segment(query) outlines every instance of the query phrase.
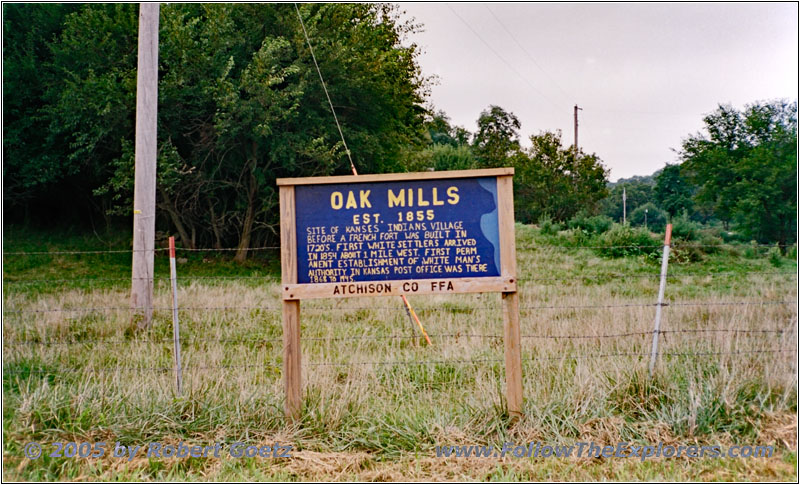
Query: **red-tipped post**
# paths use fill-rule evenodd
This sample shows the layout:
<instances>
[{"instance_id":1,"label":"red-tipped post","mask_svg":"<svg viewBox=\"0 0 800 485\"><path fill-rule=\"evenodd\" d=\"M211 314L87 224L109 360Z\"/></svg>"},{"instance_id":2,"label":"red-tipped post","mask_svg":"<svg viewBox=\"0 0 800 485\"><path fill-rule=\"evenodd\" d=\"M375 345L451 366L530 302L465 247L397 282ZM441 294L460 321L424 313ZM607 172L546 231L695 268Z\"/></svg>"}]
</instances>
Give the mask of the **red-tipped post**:
<instances>
[{"instance_id":1,"label":"red-tipped post","mask_svg":"<svg viewBox=\"0 0 800 485\"><path fill-rule=\"evenodd\" d=\"M660 323L666 283L667 270L671 240L672 224L667 224L666 228L662 259L662 263L660 277L660 281L653 334L651 357L649 368L650 375L652 375L655 367L658 353L658 338L660 331Z\"/></svg>"},{"instance_id":2,"label":"red-tipped post","mask_svg":"<svg viewBox=\"0 0 800 485\"><path fill-rule=\"evenodd\" d=\"M175 242L174 237L169 237L169 256L172 260L176 258L175 247Z\"/></svg>"},{"instance_id":3,"label":"red-tipped post","mask_svg":"<svg viewBox=\"0 0 800 485\"><path fill-rule=\"evenodd\" d=\"M178 318L177 283L175 245L174 237L169 237L170 276L172 293L173 327L174 349L174 360L177 392L180 394L182 390L182 374L180 348L179 323Z\"/></svg>"}]
</instances>

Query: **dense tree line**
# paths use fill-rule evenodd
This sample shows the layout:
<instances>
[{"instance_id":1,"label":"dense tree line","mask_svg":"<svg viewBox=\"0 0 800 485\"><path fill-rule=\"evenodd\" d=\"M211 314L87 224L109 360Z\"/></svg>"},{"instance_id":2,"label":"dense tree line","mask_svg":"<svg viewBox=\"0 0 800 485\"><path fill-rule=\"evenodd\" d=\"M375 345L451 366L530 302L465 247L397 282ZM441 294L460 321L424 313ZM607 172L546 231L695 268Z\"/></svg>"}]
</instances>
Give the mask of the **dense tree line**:
<instances>
[{"instance_id":1,"label":"dense tree line","mask_svg":"<svg viewBox=\"0 0 800 485\"><path fill-rule=\"evenodd\" d=\"M159 51L158 177L157 200L160 226L176 231L185 247L204 245L245 247L271 241L277 232L276 177L348 174L348 163L295 11L292 4L164 4L161 9ZM7 216L25 212L36 220L102 214L130 215L132 203L138 12L136 4L51 5L5 4L4 9L4 160L4 199ZM413 26L399 22L393 6L382 4L305 4L300 7L349 145L360 171L368 173L404 170L410 154L424 144L424 82L416 62L416 46L402 43Z\"/></svg>"},{"instance_id":2,"label":"dense tree line","mask_svg":"<svg viewBox=\"0 0 800 485\"><path fill-rule=\"evenodd\" d=\"M159 52L158 179L157 190L158 228L177 234L183 246L247 247L274 241L278 231L275 177L348 174L348 164L293 6L261 4L165 4L161 9ZM132 208L138 12L136 4L50 5L4 5L5 48L4 201L10 220L56 221L103 216L108 224L130 216ZM414 25L399 22L392 5L311 4L300 6L348 143L360 173L434 169L443 170L516 166L517 205L521 220L532 222L548 211L560 218L569 217L584 205L592 206L605 192L606 173L597 158L563 148L559 134L546 132L532 137L533 148L522 150L519 141L520 123L514 114L493 105L479 115L477 133L451 126L445 114L425 110L426 83L416 62L416 46L402 42Z\"/></svg>"},{"instance_id":3,"label":"dense tree line","mask_svg":"<svg viewBox=\"0 0 800 485\"><path fill-rule=\"evenodd\" d=\"M786 245L796 242L797 212L797 102L775 101L750 104L740 110L721 104L715 111L704 117L704 131L686 137L678 153L680 163L667 166L650 177L641 177L619 181L611 187L609 197L600 202L602 212L617 221L622 220L622 189L626 190L629 221L634 224L643 224L642 212L647 207L651 222L667 218L683 217L702 223L717 223L743 240Z\"/></svg>"},{"instance_id":4,"label":"dense tree line","mask_svg":"<svg viewBox=\"0 0 800 485\"><path fill-rule=\"evenodd\" d=\"M418 48L406 38L417 27L400 21L395 7L385 4L307 4L299 5L352 155L360 173L514 167L516 219L524 223L581 221L598 214L622 221L622 190L626 190L630 223L662 225L669 218L684 217L703 222L718 222L760 242L792 243L795 239L797 104L780 101L750 105L740 112L726 105L704 118L706 132L688 136L679 152L680 164L670 165L653 175L608 184L608 171L599 157L565 144L559 131L542 131L529 137L530 147L520 144L521 123L513 113L492 105L478 115L476 133L452 124L446 114L426 105L428 85L417 64ZM278 232L276 178L349 173L349 163L292 4L163 4L160 10L157 229L178 235L183 246L244 247L275 243ZM102 219L107 227L129 223L132 209L138 10L135 4L4 4L4 95L3 190L6 221L44 224Z\"/></svg>"},{"instance_id":5,"label":"dense tree line","mask_svg":"<svg viewBox=\"0 0 800 485\"><path fill-rule=\"evenodd\" d=\"M550 217L560 221L568 220L580 211L597 212L600 200L606 196L608 171L597 155L585 153L581 150L576 153L573 147L563 145L560 132L544 131L529 137L531 148L522 148L520 141L521 124L516 116L500 107L494 105L481 112L477 120L478 131L472 135L462 127L453 127L444 113L437 113L427 124L433 145L422 152L420 165L416 169L464 169L473 168L514 167L515 218L520 222L534 223L543 217Z\"/></svg>"}]
</instances>

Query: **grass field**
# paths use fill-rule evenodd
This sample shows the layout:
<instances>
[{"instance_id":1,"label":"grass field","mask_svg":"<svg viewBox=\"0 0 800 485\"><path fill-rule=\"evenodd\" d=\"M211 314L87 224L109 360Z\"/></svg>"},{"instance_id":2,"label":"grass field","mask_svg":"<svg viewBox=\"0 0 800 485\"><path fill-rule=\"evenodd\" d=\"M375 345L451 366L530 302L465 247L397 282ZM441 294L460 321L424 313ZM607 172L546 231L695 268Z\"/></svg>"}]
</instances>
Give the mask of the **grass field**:
<instances>
[{"instance_id":1,"label":"grass field","mask_svg":"<svg viewBox=\"0 0 800 485\"><path fill-rule=\"evenodd\" d=\"M611 259L592 249L560 247L563 237L543 235L536 227L517 225L518 273L521 283L524 418L513 423L504 412L503 328L499 294L411 297L411 301L434 343L429 347L410 324L399 298L316 300L302 303L304 406L300 423L288 424L283 417L281 321L276 253L265 252L241 267L230 262L231 254L180 253L187 258L178 268L185 393L176 395L172 370L172 329L168 280L156 283L156 323L146 333L133 330L128 309L130 253L42 255L5 255L3 266L3 479L8 480L670 480L797 481L797 268L795 260L744 245L690 255L692 248L678 249L667 286L658 367L652 379L647 372L658 283L659 251ZM776 451L771 458L655 458L645 461L611 458L436 458L435 446L526 444L534 441L555 446L578 442L689 445L770 445ZM133 458L24 458L23 447L29 440L42 443L102 441L141 445L154 441L207 445L216 443L292 444L292 458ZM125 234L101 242L93 237L5 229L4 252L125 249ZM166 252L156 256L156 275L168 276Z\"/></svg>"}]
</instances>

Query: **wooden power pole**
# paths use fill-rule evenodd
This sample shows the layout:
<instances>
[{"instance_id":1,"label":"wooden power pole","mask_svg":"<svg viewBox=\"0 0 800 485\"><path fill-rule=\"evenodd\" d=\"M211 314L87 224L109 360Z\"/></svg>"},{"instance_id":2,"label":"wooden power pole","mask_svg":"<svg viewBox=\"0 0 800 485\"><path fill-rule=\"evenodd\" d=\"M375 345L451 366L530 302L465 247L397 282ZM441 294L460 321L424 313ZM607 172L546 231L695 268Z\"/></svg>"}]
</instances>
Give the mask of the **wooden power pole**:
<instances>
[{"instance_id":1,"label":"wooden power pole","mask_svg":"<svg viewBox=\"0 0 800 485\"><path fill-rule=\"evenodd\" d=\"M576 104L574 107L574 144L575 156L577 159L578 153L578 111L582 109Z\"/></svg>"},{"instance_id":2,"label":"wooden power pole","mask_svg":"<svg viewBox=\"0 0 800 485\"><path fill-rule=\"evenodd\" d=\"M134 217L131 298L132 316L141 328L148 327L152 323L153 307L153 282L154 260L157 137L157 110L158 90L157 86L159 3L140 3L139 19L136 123L135 144L135 180L133 216Z\"/></svg>"}]
</instances>

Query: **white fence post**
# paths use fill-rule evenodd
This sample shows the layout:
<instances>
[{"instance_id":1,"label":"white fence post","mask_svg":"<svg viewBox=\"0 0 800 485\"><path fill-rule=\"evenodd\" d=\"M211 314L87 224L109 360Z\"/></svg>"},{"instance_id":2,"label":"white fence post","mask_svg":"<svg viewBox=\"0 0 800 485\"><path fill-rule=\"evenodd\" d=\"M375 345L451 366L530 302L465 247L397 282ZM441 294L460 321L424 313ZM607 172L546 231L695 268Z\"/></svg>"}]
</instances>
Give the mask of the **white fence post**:
<instances>
[{"instance_id":1,"label":"white fence post","mask_svg":"<svg viewBox=\"0 0 800 485\"><path fill-rule=\"evenodd\" d=\"M178 314L177 287L176 265L175 244L174 237L169 237L170 271L170 275L172 295L172 304L174 351L175 368L177 392L180 394L182 390L182 370L181 365L180 340Z\"/></svg>"},{"instance_id":2,"label":"white fence post","mask_svg":"<svg viewBox=\"0 0 800 485\"><path fill-rule=\"evenodd\" d=\"M672 224L667 224L666 228L662 259L658 297L652 343L651 358L649 368L649 373L652 377L656 362L658 353L658 339L660 331L660 323L666 283L667 270L669 257Z\"/></svg>"}]
</instances>

